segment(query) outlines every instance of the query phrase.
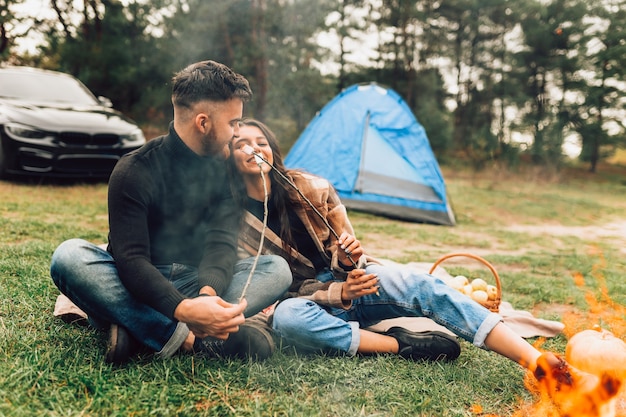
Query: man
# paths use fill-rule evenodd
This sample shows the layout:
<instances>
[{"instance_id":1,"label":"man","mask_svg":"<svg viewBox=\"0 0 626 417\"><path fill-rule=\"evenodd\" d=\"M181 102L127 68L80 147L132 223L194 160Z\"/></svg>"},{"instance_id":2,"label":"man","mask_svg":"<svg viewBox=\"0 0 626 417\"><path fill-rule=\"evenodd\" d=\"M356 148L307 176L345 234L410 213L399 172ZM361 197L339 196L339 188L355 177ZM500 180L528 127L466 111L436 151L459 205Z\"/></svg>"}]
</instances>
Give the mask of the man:
<instances>
[{"instance_id":1,"label":"man","mask_svg":"<svg viewBox=\"0 0 626 417\"><path fill-rule=\"evenodd\" d=\"M244 321L278 299L292 282L288 264L281 257L267 256L237 261L237 237L241 214L232 199L224 162L225 147L238 133L238 122L242 115L244 102L252 95L247 79L223 65L210 60L189 65L173 77L172 96L174 115L168 134L149 141L144 147L123 157L117 164L110 178L108 195L109 235L107 250L81 239L72 239L62 243L52 255L51 275L59 290L87 314L92 325L109 331L109 344L105 357L108 363L119 364L126 363L141 344L154 351L158 357L167 358L179 351L221 356L264 359L274 350L271 335L262 327ZM244 287L249 296L243 297Z\"/></svg>"}]
</instances>

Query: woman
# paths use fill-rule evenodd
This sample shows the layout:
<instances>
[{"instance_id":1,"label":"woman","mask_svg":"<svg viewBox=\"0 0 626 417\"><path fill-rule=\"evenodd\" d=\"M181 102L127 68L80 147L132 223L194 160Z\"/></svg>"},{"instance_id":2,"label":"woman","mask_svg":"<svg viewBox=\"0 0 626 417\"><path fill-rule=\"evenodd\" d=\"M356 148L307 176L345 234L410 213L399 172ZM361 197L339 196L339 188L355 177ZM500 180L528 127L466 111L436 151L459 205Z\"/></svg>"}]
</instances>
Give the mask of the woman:
<instances>
[{"instance_id":1,"label":"woman","mask_svg":"<svg viewBox=\"0 0 626 417\"><path fill-rule=\"evenodd\" d=\"M381 265L365 254L360 242L356 239L345 209L333 188L326 180L303 172L285 169L276 138L267 126L253 119L243 119L240 124L240 135L231 142L231 167L234 175L241 179L240 200L247 209L244 226L240 238L240 248L248 256L258 251L260 241L264 238L262 253L280 254L288 260L293 273L293 281L288 298L280 302L274 310L272 326L276 333L288 343L300 349L323 351L329 353L343 352L349 355L360 353L396 353L415 359L455 359L460 353L455 340L440 332L415 333L392 328L386 335L370 332L363 329L384 319L399 317L428 317L478 347L496 352L520 364L532 372L540 380L555 380L543 377L550 372L558 382L573 387L581 377L587 390L598 385L597 377L582 373L570 367L559 357L551 353L541 353L502 322L502 318L447 285L441 280L429 274L418 274L405 268L395 268ZM266 195L269 195L267 227L263 225ZM301 192L296 191L285 178L289 179ZM316 208L311 209L305 198ZM253 152L263 158L254 157Z\"/></svg>"}]
</instances>

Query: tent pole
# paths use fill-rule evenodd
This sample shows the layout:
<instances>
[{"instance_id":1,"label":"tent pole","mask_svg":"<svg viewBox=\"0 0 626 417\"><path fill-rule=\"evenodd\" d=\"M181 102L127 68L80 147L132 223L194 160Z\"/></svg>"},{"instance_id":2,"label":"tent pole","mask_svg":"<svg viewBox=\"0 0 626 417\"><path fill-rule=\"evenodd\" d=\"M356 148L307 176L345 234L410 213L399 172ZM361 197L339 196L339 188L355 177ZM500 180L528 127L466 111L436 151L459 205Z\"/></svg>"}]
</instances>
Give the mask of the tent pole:
<instances>
[{"instance_id":1,"label":"tent pole","mask_svg":"<svg viewBox=\"0 0 626 417\"><path fill-rule=\"evenodd\" d=\"M364 163L366 152L367 140L369 125L370 115L370 111L368 110L365 116L365 123L363 127L362 143L362 147L361 152L359 164L359 169L355 183L355 188L352 190L361 193L363 188L361 183L362 179L361 173L363 172L364 168Z\"/></svg>"}]
</instances>

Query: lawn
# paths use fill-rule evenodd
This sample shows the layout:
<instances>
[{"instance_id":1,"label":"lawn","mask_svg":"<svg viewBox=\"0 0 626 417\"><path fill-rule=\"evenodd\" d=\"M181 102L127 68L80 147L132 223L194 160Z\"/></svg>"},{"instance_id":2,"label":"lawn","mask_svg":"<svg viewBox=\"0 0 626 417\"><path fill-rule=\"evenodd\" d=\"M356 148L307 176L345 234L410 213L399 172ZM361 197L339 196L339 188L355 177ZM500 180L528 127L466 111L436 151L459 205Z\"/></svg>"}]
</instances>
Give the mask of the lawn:
<instances>
[{"instance_id":1,"label":"lawn","mask_svg":"<svg viewBox=\"0 0 626 417\"><path fill-rule=\"evenodd\" d=\"M103 363L106 335L90 329L65 323L51 315L58 291L49 277L49 258L60 241L77 236L99 243L107 239L106 183L61 184L0 181L0 396L0 416L464 416L540 416L536 395L524 385L524 371L516 364L462 341L462 355L452 363L415 363L393 356L353 357L303 356L285 348L263 363L198 359L179 355L165 362L145 357L119 369ZM536 317L561 321L567 325L563 335L547 339L528 339L542 348L563 354L568 336L599 323L623 339L626 334L626 169L603 167L594 175L575 168L547 177L531 170L518 174L495 170L478 173L443 169L458 225L450 227L406 223L359 213L350 213L359 238L371 254L399 262L432 262L450 252L468 252L487 258L501 277L503 298L518 309L531 311ZM492 279L489 271L469 259L458 259L442 265L451 273Z\"/></svg>"}]
</instances>

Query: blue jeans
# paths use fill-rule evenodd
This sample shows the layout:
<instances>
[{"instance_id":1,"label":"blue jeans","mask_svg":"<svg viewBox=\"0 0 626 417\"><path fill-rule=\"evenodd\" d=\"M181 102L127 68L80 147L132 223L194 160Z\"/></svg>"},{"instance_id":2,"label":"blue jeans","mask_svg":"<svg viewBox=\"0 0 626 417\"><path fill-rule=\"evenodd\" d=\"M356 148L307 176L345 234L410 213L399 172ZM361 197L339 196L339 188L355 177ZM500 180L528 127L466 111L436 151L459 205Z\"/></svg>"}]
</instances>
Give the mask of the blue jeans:
<instances>
[{"instance_id":1,"label":"blue jeans","mask_svg":"<svg viewBox=\"0 0 626 417\"><path fill-rule=\"evenodd\" d=\"M371 264L366 267L367 274L377 274L379 279L379 296L374 294L361 297L352 301L352 305L348 310L321 306L314 302L303 298L293 298L283 301L276 307L273 318L273 327L277 334L288 343L304 351L319 351L332 354L343 353L355 355L359 346L360 338L359 328L371 326L384 319L403 317L427 317L464 339L485 350L484 340L491 331L502 319L499 315L490 311L446 284L440 279L425 273L416 273L408 268L401 268ZM324 282L334 279L330 272L318 274L317 279Z\"/></svg>"},{"instance_id":2,"label":"blue jeans","mask_svg":"<svg viewBox=\"0 0 626 417\"><path fill-rule=\"evenodd\" d=\"M165 358L174 355L190 332L186 325L169 318L156 310L136 300L128 291L119 278L113 257L103 248L81 239L71 239L62 243L53 253L50 270L51 276L59 290L71 300L88 315L90 323L95 327L106 330L113 322L126 328L132 336L156 352L158 356ZM292 277L288 264L283 258L271 255L263 255L259 259L249 287L246 293L247 307L243 314L247 317L252 316L273 303L283 295L291 283ZM157 269L183 294L191 298L197 296L199 289L197 268L180 264L156 265ZM221 298L232 303L237 304L255 258L246 258L236 263L232 282Z\"/></svg>"}]
</instances>

